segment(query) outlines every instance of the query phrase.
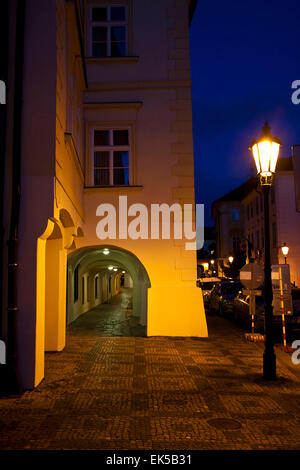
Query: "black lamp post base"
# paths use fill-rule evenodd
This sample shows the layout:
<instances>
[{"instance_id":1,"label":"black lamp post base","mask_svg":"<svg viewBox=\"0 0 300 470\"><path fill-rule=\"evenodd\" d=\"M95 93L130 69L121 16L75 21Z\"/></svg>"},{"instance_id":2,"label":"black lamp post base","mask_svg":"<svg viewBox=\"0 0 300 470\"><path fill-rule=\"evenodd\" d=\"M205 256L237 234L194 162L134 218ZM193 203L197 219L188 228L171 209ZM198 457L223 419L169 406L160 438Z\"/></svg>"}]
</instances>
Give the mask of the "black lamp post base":
<instances>
[{"instance_id":1,"label":"black lamp post base","mask_svg":"<svg viewBox=\"0 0 300 470\"><path fill-rule=\"evenodd\" d=\"M276 355L272 352L265 352L263 356L263 378L267 380L276 380Z\"/></svg>"}]
</instances>

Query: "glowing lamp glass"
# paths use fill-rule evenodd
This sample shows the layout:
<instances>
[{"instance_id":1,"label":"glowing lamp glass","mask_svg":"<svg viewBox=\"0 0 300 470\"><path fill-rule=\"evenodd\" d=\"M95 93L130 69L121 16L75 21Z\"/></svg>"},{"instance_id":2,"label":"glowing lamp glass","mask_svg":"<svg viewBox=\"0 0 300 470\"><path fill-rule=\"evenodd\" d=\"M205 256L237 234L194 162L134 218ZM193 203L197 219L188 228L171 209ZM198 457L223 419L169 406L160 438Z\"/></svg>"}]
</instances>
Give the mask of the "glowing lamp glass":
<instances>
[{"instance_id":1,"label":"glowing lamp glass","mask_svg":"<svg viewBox=\"0 0 300 470\"><path fill-rule=\"evenodd\" d=\"M283 247L282 245L281 251L282 249L282 254L285 256L287 256L289 251L289 247L285 245Z\"/></svg>"}]
</instances>

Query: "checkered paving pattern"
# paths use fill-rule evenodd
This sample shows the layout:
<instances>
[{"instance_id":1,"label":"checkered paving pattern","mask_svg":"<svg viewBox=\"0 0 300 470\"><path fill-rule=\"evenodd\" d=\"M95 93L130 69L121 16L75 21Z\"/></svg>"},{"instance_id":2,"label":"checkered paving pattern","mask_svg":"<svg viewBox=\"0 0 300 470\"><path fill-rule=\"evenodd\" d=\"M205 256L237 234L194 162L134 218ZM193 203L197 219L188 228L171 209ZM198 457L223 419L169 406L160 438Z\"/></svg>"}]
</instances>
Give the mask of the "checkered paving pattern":
<instances>
[{"instance_id":1,"label":"checkered paving pattern","mask_svg":"<svg viewBox=\"0 0 300 470\"><path fill-rule=\"evenodd\" d=\"M241 329L225 319L208 314L209 339L154 337L105 337L100 333L70 331L67 338L67 346L63 352L46 354L46 378L35 391L28 391L18 398L0 399L0 449L108 449L117 450L140 449L188 450L197 449L300 449L300 366L292 366L290 355L281 351L277 351L278 381L266 382L261 378L263 345L247 342Z\"/></svg>"}]
</instances>

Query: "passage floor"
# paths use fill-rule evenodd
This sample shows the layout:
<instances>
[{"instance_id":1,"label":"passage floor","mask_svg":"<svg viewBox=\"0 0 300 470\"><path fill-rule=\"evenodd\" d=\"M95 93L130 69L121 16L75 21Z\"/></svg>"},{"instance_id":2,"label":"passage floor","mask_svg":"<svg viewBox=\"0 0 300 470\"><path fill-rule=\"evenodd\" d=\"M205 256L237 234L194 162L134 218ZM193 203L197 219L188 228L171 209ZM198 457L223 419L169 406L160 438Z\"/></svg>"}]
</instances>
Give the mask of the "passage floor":
<instances>
[{"instance_id":1,"label":"passage floor","mask_svg":"<svg viewBox=\"0 0 300 470\"><path fill-rule=\"evenodd\" d=\"M46 354L46 378L35 391L28 391L18 398L0 398L0 449L166 449L300 449L300 365L292 365L290 354L277 350L278 381L266 382L261 378L263 345L247 342L242 331L224 318L208 315L209 339L154 337L124 337L104 336L101 328L90 329L78 324L69 329L66 348L63 352Z\"/></svg>"}]
</instances>

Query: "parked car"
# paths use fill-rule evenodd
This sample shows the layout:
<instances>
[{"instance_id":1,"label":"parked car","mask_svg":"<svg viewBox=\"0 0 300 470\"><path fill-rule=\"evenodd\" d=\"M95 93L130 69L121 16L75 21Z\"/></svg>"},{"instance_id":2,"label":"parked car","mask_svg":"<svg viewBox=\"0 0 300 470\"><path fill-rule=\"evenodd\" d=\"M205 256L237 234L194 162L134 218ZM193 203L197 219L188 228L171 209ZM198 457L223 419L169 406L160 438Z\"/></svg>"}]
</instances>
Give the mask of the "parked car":
<instances>
[{"instance_id":1,"label":"parked car","mask_svg":"<svg viewBox=\"0 0 300 470\"><path fill-rule=\"evenodd\" d=\"M233 303L235 298L239 292L243 290L243 285L239 281L229 280L223 280L219 284L215 285L210 295L209 305L210 309L216 312L220 315L232 316L233 308Z\"/></svg>"},{"instance_id":2,"label":"parked car","mask_svg":"<svg viewBox=\"0 0 300 470\"><path fill-rule=\"evenodd\" d=\"M203 294L204 306L208 306L210 298L210 295L215 285L221 282L221 279L216 277L209 277L205 278L201 278L197 280L197 284L202 290Z\"/></svg>"}]
</instances>

